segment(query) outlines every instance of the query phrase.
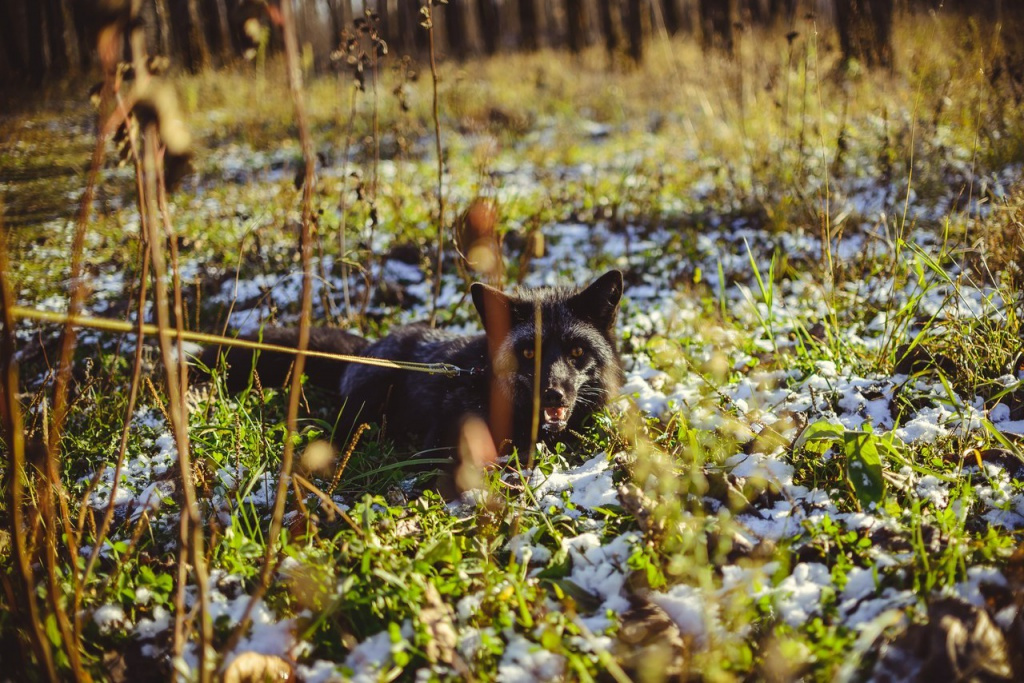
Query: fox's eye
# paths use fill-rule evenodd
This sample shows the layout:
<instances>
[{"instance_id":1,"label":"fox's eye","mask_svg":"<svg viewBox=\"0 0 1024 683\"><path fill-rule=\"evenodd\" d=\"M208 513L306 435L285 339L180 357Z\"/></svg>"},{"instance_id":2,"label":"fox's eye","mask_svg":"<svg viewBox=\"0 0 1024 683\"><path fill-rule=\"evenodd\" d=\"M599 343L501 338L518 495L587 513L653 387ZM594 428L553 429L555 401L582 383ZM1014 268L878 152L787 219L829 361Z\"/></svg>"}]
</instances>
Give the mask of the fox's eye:
<instances>
[{"instance_id":1,"label":"fox's eye","mask_svg":"<svg viewBox=\"0 0 1024 683\"><path fill-rule=\"evenodd\" d=\"M534 349L530 348L524 348L522 351L522 356L526 359L533 359L535 355Z\"/></svg>"},{"instance_id":2,"label":"fox's eye","mask_svg":"<svg viewBox=\"0 0 1024 683\"><path fill-rule=\"evenodd\" d=\"M570 355L574 358L579 358L583 356L584 352L582 347L576 346L570 351Z\"/></svg>"}]
</instances>

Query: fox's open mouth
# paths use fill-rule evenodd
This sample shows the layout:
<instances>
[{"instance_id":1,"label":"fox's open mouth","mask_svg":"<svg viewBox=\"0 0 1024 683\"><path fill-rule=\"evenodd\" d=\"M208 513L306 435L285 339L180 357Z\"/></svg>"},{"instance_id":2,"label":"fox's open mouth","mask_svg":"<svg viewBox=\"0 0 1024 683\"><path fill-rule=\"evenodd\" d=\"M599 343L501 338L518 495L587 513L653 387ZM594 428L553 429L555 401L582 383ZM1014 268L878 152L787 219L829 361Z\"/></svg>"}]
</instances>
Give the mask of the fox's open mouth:
<instances>
[{"instance_id":1,"label":"fox's open mouth","mask_svg":"<svg viewBox=\"0 0 1024 683\"><path fill-rule=\"evenodd\" d=\"M566 427L567 420L570 410L568 407L562 406L542 407L542 416L543 428L548 431L560 431Z\"/></svg>"}]
</instances>

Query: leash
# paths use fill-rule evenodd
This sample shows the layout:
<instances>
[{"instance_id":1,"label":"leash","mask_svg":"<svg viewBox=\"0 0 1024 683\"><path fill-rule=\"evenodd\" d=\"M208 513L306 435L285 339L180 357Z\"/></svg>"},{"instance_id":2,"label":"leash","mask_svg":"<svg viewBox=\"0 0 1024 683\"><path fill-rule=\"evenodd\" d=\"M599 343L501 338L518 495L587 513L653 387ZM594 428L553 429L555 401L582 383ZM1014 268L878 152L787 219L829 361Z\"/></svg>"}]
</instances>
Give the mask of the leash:
<instances>
[{"instance_id":1,"label":"leash","mask_svg":"<svg viewBox=\"0 0 1024 683\"><path fill-rule=\"evenodd\" d=\"M482 368L464 368L448 363L421 363L341 354L312 350L300 351L291 347L263 343L258 341L227 337L194 331L183 331L179 334L175 329L163 330L163 336L199 343L220 345L305 356L386 368L443 375L452 379L464 375L474 376L484 373ZM60 312L44 311L12 305L9 309L12 316L17 319L64 324L110 332L137 333L139 325L127 322L88 316L74 316ZM142 334L161 336L161 331L156 325L145 323L141 327Z\"/></svg>"}]
</instances>

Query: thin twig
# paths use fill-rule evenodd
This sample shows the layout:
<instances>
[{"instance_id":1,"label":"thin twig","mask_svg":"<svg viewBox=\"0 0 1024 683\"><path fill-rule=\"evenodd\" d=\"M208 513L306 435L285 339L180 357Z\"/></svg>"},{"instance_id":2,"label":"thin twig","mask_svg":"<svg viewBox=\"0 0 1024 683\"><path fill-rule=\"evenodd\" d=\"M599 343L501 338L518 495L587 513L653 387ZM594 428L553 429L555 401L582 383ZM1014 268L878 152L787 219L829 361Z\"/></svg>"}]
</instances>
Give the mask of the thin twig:
<instances>
[{"instance_id":1,"label":"thin twig","mask_svg":"<svg viewBox=\"0 0 1024 683\"><path fill-rule=\"evenodd\" d=\"M350 152L352 141L352 131L357 110L357 101L358 88L352 86L351 91L351 103L349 119L345 137L345 142L339 201L340 224L339 229L339 256L341 263L342 286L345 309L345 317L348 322L354 320L349 283L349 266L347 258L347 232L348 206L346 186L348 181L349 171Z\"/></svg>"},{"instance_id":2,"label":"thin twig","mask_svg":"<svg viewBox=\"0 0 1024 683\"><path fill-rule=\"evenodd\" d=\"M82 667L80 640L81 620L77 609L70 619L59 597L59 587L56 547L58 539L56 517L52 515L54 501L59 509L68 555L77 559L79 542L76 526L72 522L63 483L58 455L63 426L70 411L69 393L74 353L77 345L77 333L69 322L65 326L59 353L53 393L52 423L48 428L44 471L49 483L42 491L41 508L45 523L47 554L47 574L50 585L49 596L75 679L84 680L89 677ZM104 159L106 138L109 130L109 125L100 127L93 150L89 175L79 205L71 246L69 312L75 316L82 310L86 295L84 276L84 255L85 240L100 170ZM105 79L101 93L100 118L101 122L110 104L114 88L112 64L104 60ZM78 568L75 564L70 572L73 596L78 596L82 590Z\"/></svg>"},{"instance_id":3,"label":"thin twig","mask_svg":"<svg viewBox=\"0 0 1024 683\"><path fill-rule=\"evenodd\" d=\"M437 183L438 219L437 256L434 288L432 298L430 325L435 326L442 279L444 248L444 220L445 206L443 190L443 155L441 135L439 97L439 80L435 52L435 42L432 4L428 1L423 8L426 28L428 32L428 44L433 93L432 106L437 164Z\"/></svg>"},{"instance_id":4,"label":"thin twig","mask_svg":"<svg viewBox=\"0 0 1024 683\"><path fill-rule=\"evenodd\" d=\"M327 509L329 513L338 515L361 537L365 535L361 527L340 507L330 498L328 493L323 491L317 487L311 482L300 475L296 474L293 479L297 487L301 485L318 497Z\"/></svg>"},{"instance_id":5,"label":"thin twig","mask_svg":"<svg viewBox=\"0 0 1024 683\"><path fill-rule=\"evenodd\" d=\"M137 317L136 346L134 355L132 377L129 389L129 394L109 499L100 526L95 535L93 546L83 571L79 590L76 594L74 603L76 618L80 611L82 593L97 560L114 515L115 502L124 461L126 455L132 417L137 400L142 368L145 301L147 296L147 279L149 274L150 258L147 239L148 230L144 227L147 216L143 211L140 216L139 248L142 265L137 302ZM140 159L136 140L132 127L128 125L129 141L134 159ZM136 165L136 188L139 196L143 196L144 188L140 166ZM123 110L123 101L118 97L122 117L127 120L127 112Z\"/></svg>"},{"instance_id":6,"label":"thin twig","mask_svg":"<svg viewBox=\"0 0 1024 683\"><path fill-rule=\"evenodd\" d=\"M115 501L122 469L126 455L132 419L137 401L141 379L142 362L144 349L142 325L147 288L145 283L149 273L150 258L145 240L141 239L140 247L143 252L140 288L138 296L138 319L140 328L136 335L136 348L134 354L132 376L129 387L129 392L118 452L109 499L100 525L96 532L92 549L82 574L82 587L86 585L110 527L114 515ZM79 594L75 600L76 613L81 601Z\"/></svg>"},{"instance_id":7,"label":"thin twig","mask_svg":"<svg viewBox=\"0 0 1024 683\"><path fill-rule=\"evenodd\" d=\"M203 530L193 480L188 429L187 407L184 401L185 373L181 370L185 358L175 356L168 332L171 328L165 275L167 271L162 239L156 228L159 218L158 200L162 178L157 166L162 160L159 133L155 123L149 123L144 131L142 149L142 162L144 195L139 197L139 212L147 215L146 221L154 281L154 296L157 319L159 345L166 378L170 420L177 450L183 497L183 509L180 516L179 541L182 548L187 548L197 590L199 626L198 668L199 680L204 683L209 680L212 668L208 659L213 635L208 606L208 580L205 560ZM140 24L135 24L130 39L138 92L145 92L150 80L147 68L145 35ZM184 605L184 574L180 572L177 592L174 653L180 656L184 646L184 626L182 614ZM133 16L138 16L142 0L134 0L132 7ZM179 333L178 348L182 344Z\"/></svg>"}]
</instances>

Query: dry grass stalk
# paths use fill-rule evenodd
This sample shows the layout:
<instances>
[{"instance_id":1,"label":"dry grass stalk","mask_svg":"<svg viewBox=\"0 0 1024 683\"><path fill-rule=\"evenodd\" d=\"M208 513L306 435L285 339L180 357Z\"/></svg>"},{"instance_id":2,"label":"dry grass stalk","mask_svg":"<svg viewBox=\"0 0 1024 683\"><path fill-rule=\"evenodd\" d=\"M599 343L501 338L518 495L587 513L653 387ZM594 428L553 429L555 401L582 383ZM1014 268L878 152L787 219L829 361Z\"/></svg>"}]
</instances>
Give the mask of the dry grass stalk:
<instances>
[{"instance_id":1,"label":"dry grass stalk","mask_svg":"<svg viewBox=\"0 0 1024 683\"><path fill-rule=\"evenodd\" d=\"M20 619L28 627L24 629L37 660L44 670L47 678L52 681L58 680L49 641L41 628L44 622L34 589L36 582L24 515L26 471L25 438L21 409L17 399L19 383L15 354L14 319L9 310L15 301L7 279L8 267L5 232L0 237L0 312L3 322L0 338L0 379L4 383L0 392L0 419L2 423L2 436L9 453L6 488L8 495L10 532L17 571L15 577L23 603L20 608L28 613ZM19 605L13 599L10 604Z\"/></svg>"},{"instance_id":2,"label":"dry grass stalk","mask_svg":"<svg viewBox=\"0 0 1024 683\"><path fill-rule=\"evenodd\" d=\"M295 444L293 437L297 431L298 411L301 392L301 380L305 366L305 356L302 352L308 348L312 303L312 259L314 213L313 204L316 158L309 127L304 98L299 48L292 16L291 2L286 1L281 4L281 21L284 38L289 87L293 102L305 167L302 201L301 258L303 271L298 346L299 353L292 368L286 424L285 442L267 543L259 580L252 593L239 622L224 646L224 653L234 648L251 623L251 613L256 604L265 594L276 566L277 541L281 533L285 506L294 457Z\"/></svg>"},{"instance_id":3,"label":"dry grass stalk","mask_svg":"<svg viewBox=\"0 0 1024 683\"><path fill-rule=\"evenodd\" d=\"M326 495L332 495L340 481L341 477L346 469L349 461L364 432L370 427L369 423L361 423L352 436L350 440L332 480L331 484Z\"/></svg>"},{"instance_id":4,"label":"dry grass stalk","mask_svg":"<svg viewBox=\"0 0 1024 683\"><path fill-rule=\"evenodd\" d=\"M212 651L212 627L208 607L208 580L204 547L204 534L192 474L187 408L184 398L187 379L182 355L175 355L168 332L171 328L166 279L167 265L163 250L163 240L156 227L161 218L159 200L164 179L158 167L162 166L164 145L156 122L148 122L143 130L142 157L135 156L137 172L141 170L143 191L138 197L139 213L146 217L144 223L151 256L160 353L166 377L170 420L177 450L183 498L183 509L180 517L179 540L182 559L178 577L178 587L175 599L175 624L174 655L181 656L185 644L184 602L187 565L191 565L198 593L199 643L199 681L208 681L212 672L209 656ZM134 21L130 41L135 73L135 92L144 92L151 83L147 63L146 40L141 25ZM132 6L133 16L137 16L142 4L136 0ZM178 312L179 350L182 319L179 307Z\"/></svg>"},{"instance_id":5,"label":"dry grass stalk","mask_svg":"<svg viewBox=\"0 0 1024 683\"><path fill-rule=\"evenodd\" d=\"M76 616L80 611L82 596L82 588L87 584L109 530L114 514L115 502L127 449L132 417L137 402L141 378L143 351L144 312L147 295L147 282L150 266L150 256L146 237L147 231L144 226L140 233L139 255L142 262L137 300L138 323L131 381L129 387L129 395L122 429L109 499L99 527L96 531L92 548L82 573L80 590L76 591L74 603ZM142 197L142 174L137 172L136 177L137 189ZM87 501L92 491L87 491L83 499L82 510L88 509ZM129 127L129 140L131 145L136 148L137 142ZM139 158L137 148L133 153L136 159ZM145 214L140 214L140 221L145 221ZM127 112L121 111L123 118L127 118Z\"/></svg>"},{"instance_id":6,"label":"dry grass stalk","mask_svg":"<svg viewBox=\"0 0 1024 683\"><path fill-rule=\"evenodd\" d=\"M422 24L428 33L428 48L432 82L432 112L434 125L437 166L438 233L437 242L437 256L434 287L432 297L430 322L431 326L435 326L443 267L444 241L444 220L445 206L443 190L443 155L441 135L439 98L439 79L435 51L435 41L432 6L432 1L428 1L420 10L424 18Z\"/></svg>"}]
</instances>

